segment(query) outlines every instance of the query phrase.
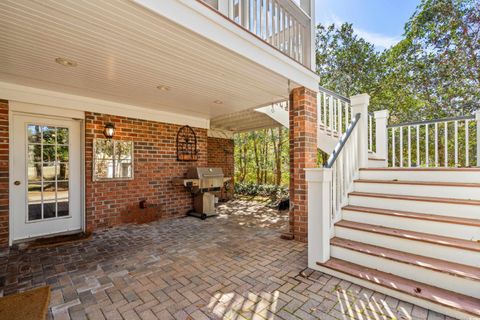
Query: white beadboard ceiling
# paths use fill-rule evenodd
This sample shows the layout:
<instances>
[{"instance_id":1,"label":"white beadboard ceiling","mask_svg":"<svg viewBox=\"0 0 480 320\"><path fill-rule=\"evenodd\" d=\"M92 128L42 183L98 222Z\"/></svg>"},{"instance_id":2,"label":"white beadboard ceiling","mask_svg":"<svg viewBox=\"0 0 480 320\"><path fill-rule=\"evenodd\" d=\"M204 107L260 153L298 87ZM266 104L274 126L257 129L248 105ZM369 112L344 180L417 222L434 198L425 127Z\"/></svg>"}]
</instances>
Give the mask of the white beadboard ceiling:
<instances>
[{"instance_id":1,"label":"white beadboard ceiling","mask_svg":"<svg viewBox=\"0 0 480 320\"><path fill-rule=\"evenodd\" d=\"M287 98L288 79L267 69L144 8L128 0L102 1L55 0L1 0L0 7L0 80L28 86L74 94L160 110L201 117L208 119L264 105ZM72 59L78 63L77 67L64 67L54 62L57 57ZM171 87L171 91L161 91L155 88L159 85ZM215 104L214 100L222 100L223 104Z\"/></svg>"}]
</instances>

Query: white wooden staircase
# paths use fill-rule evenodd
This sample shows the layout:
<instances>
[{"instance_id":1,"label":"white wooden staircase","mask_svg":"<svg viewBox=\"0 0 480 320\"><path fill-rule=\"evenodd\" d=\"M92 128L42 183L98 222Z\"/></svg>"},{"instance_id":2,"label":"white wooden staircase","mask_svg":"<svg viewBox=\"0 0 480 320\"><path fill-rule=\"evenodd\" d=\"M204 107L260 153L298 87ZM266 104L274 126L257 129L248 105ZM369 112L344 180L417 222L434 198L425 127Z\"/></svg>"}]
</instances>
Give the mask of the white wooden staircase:
<instances>
[{"instance_id":1,"label":"white wooden staircase","mask_svg":"<svg viewBox=\"0 0 480 320\"><path fill-rule=\"evenodd\" d=\"M407 137L407 129L400 134L400 148L408 145L408 151L395 149L389 151L388 147L395 148L395 138L388 143L388 129L385 122L382 128L376 127L376 154L371 147L371 123L366 122L368 99L364 97L363 107L359 106L361 99L351 105L355 114L360 113L346 130L325 168L307 169L308 199L309 267L444 314L461 319L480 319L480 167L470 168L449 167L449 161L445 160L444 168L439 168L439 154L448 148L439 149L438 125L434 126L435 141L430 141L431 146L426 146L427 166L429 157L434 157L430 161L436 168L415 168L410 165L416 159L419 164L422 155L411 151L411 141L402 142L403 132ZM454 141L455 150L454 154L455 164L459 163L458 141ZM466 150L479 150L480 129L477 129L477 146L472 145ZM387 167L386 157L392 153L392 163L403 167ZM462 117L460 121L471 121L472 117ZM408 140L413 135L408 127ZM473 162L467 151L466 160ZM464 122L468 136L469 124ZM423 134L429 135L428 126ZM460 135L455 131L455 139ZM455 130L461 126L455 124ZM449 157L447 149L445 159Z\"/></svg>"},{"instance_id":2,"label":"white wooden staircase","mask_svg":"<svg viewBox=\"0 0 480 320\"><path fill-rule=\"evenodd\" d=\"M384 169L360 169L360 179L354 181L354 191L349 193L348 202L342 209L342 219L334 224L334 236L331 240L331 257L327 262L317 264L323 271L337 275L373 289L386 289L388 293L397 297L458 318L480 317L480 169L457 170L453 169L404 169L386 168Z\"/></svg>"}]
</instances>

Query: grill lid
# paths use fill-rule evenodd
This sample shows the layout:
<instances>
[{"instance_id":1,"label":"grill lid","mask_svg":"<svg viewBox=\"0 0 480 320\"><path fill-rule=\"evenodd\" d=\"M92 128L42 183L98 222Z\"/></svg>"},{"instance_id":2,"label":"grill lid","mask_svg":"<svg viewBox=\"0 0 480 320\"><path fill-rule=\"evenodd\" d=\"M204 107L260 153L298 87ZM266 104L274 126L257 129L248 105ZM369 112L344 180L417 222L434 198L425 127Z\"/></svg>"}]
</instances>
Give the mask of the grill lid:
<instances>
[{"instance_id":1,"label":"grill lid","mask_svg":"<svg viewBox=\"0 0 480 320\"><path fill-rule=\"evenodd\" d=\"M223 178L224 176L222 168L197 167L193 167L189 169L187 173L186 178L191 179L206 179L219 178Z\"/></svg>"}]
</instances>

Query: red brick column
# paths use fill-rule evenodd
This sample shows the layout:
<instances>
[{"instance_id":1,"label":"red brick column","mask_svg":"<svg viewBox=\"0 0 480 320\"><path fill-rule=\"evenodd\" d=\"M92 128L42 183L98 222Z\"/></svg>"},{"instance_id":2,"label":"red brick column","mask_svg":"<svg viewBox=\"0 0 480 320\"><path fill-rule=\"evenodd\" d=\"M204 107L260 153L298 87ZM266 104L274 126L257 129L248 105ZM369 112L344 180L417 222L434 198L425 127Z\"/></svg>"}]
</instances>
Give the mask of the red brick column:
<instances>
[{"instance_id":1,"label":"red brick column","mask_svg":"<svg viewBox=\"0 0 480 320\"><path fill-rule=\"evenodd\" d=\"M294 239L303 242L307 242L307 186L306 177L304 169L317 166L317 111L316 92L310 90L306 88L302 87L291 90L290 99L289 123L290 127L290 203L291 207L290 214L290 232Z\"/></svg>"},{"instance_id":2,"label":"red brick column","mask_svg":"<svg viewBox=\"0 0 480 320\"><path fill-rule=\"evenodd\" d=\"M8 247L9 233L9 124L8 105L8 101L0 100L0 249L4 249Z\"/></svg>"},{"instance_id":3,"label":"red brick column","mask_svg":"<svg viewBox=\"0 0 480 320\"><path fill-rule=\"evenodd\" d=\"M234 140L230 139L213 137L208 137L207 142L207 165L210 167L221 167L225 176L232 178L231 182L227 185L228 189L222 189L222 192L218 193L218 197L219 195L222 200L229 200L233 198L234 190Z\"/></svg>"}]
</instances>

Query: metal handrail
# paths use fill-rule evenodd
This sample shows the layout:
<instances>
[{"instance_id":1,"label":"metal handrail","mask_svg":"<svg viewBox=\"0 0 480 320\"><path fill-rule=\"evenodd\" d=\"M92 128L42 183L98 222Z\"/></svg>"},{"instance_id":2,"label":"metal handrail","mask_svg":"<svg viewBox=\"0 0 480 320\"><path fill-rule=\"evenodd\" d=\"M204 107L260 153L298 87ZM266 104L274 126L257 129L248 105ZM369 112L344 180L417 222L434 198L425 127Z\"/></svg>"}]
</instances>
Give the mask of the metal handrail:
<instances>
[{"instance_id":1,"label":"metal handrail","mask_svg":"<svg viewBox=\"0 0 480 320\"><path fill-rule=\"evenodd\" d=\"M332 168L336 160L340 154L345 145L348 140L361 117L361 113L357 113L345 132L340 139L331 155L330 156L325 167L326 168Z\"/></svg>"},{"instance_id":2,"label":"metal handrail","mask_svg":"<svg viewBox=\"0 0 480 320\"><path fill-rule=\"evenodd\" d=\"M472 115L468 116L463 116L447 118L431 120L426 120L413 122L409 122L392 125L388 125L387 128L395 128L399 127L410 126L426 124L430 124L448 122L452 121L469 120L475 119L475 115Z\"/></svg>"},{"instance_id":3,"label":"metal handrail","mask_svg":"<svg viewBox=\"0 0 480 320\"><path fill-rule=\"evenodd\" d=\"M319 91L320 91L329 95L333 97L343 101L349 104L351 103L350 99L349 98L334 92L319 85Z\"/></svg>"}]
</instances>

